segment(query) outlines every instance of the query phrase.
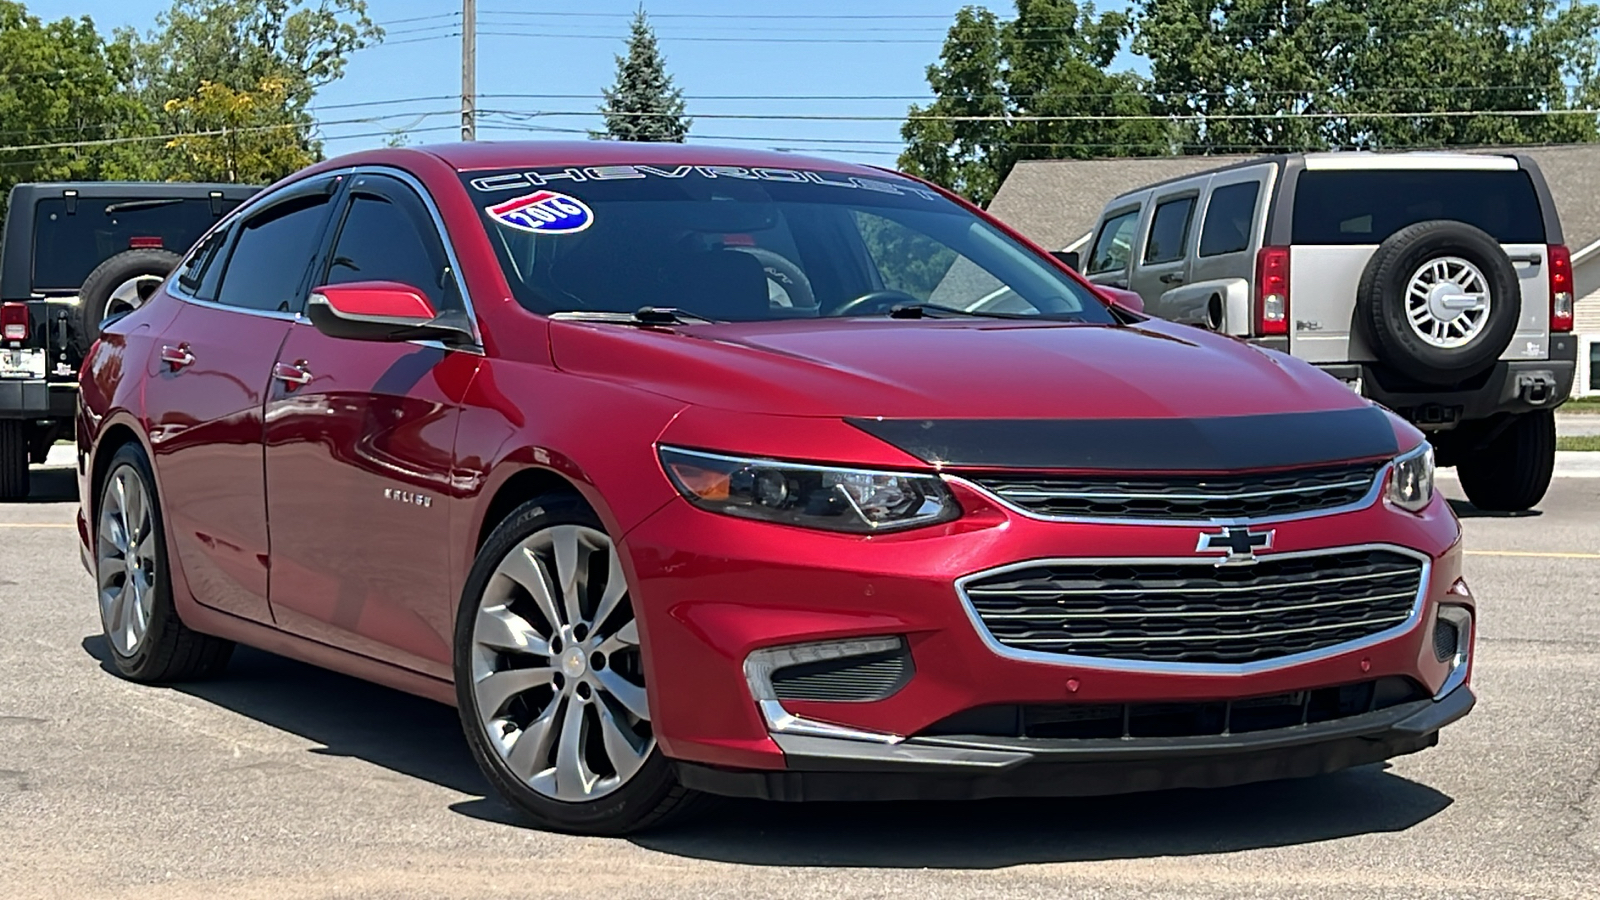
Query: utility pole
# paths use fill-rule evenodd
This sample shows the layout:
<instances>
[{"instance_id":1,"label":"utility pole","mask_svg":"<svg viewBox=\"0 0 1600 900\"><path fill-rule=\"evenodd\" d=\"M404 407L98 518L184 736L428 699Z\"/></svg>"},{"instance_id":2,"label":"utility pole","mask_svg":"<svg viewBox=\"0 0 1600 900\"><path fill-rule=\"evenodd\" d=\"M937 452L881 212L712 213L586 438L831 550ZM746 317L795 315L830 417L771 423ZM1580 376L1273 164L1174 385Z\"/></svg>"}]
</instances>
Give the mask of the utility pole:
<instances>
[{"instance_id":1,"label":"utility pole","mask_svg":"<svg viewBox=\"0 0 1600 900\"><path fill-rule=\"evenodd\" d=\"M475 107L476 97L476 19L475 14L476 0L463 0L462 24L461 139L468 142L475 140L476 113Z\"/></svg>"}]
</instances>

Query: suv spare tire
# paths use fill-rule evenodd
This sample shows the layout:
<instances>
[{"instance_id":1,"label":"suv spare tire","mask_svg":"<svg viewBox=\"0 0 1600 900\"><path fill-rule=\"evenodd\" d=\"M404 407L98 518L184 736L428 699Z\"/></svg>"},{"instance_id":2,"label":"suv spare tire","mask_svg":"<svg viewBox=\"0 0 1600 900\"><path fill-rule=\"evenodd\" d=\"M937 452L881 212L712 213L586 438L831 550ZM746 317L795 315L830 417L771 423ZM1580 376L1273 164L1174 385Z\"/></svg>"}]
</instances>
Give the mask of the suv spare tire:
<instances>
[{"instance_id":1,"label":"suv spare tire","mask_svg":"<svg viewBox=\"0 0 1600 900\"><path fill-rule=\"evenodd\" d=\"M1380 360L1404 375L1424 384L1452 385L1480 373L1494 364L1510 343L1521 315L1521 284L1514 267L1495 239L1480 229L1456 220L1431 220L1400 229L1380 244L1361 276L1357 299L1356 325Z\"/></svg>"},{"instance_id":2,"label":"suv spare tire","mask_svg":"<svg viewBox=\"0 0 1600 900\"><path fill-rule=\"evenodd\" d=\"M106 259L87 276L79 291L77 331L80 352L86 353L88 348L100 335L100 326L104 318L139 307L182 258L167 250L142 248L129 250Z\"/></svg>"}]
</instances>

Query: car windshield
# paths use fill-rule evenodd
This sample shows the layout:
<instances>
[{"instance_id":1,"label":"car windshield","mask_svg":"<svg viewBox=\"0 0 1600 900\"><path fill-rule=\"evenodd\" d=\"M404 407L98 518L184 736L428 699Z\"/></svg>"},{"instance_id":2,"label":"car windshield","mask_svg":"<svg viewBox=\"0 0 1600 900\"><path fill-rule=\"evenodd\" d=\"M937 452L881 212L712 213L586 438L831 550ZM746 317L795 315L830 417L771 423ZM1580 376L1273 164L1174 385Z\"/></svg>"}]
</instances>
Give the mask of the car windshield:
<instances>
[{"instance_id":1,"label":"car windshield","mask_svg":"<svg viewBox=\"0 0 1600 900\"><path fill-rule=\"evenodd\" d=\"M718 321L745 321L832 316L882 316L897 308L921 307L923 311L1113 323L1111 312L1088 289L980 218L919 183L887 174L870 177L794 169L637 165L537 171L469 172L462 175L516 297L525 307L541 313L632 312L648 306L671 308Z\"/></svg>"}]
</instances>

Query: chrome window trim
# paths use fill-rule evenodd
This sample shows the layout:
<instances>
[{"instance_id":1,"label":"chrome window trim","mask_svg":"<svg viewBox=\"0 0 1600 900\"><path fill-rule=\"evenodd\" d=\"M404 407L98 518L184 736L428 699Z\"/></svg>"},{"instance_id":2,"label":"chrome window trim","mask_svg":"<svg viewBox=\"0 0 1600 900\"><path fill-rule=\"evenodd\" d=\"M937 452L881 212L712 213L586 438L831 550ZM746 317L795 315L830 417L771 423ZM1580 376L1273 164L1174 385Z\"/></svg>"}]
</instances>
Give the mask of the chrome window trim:
<instances>
[{"instance_id":1,"label":"chrome window trim","mask_svg":"<svg viewBox=\"0 0 1600 900\"><path fill-rule=\"evenodd\" d=\"M1209 527L1220 525L1256 525L1275 524L1313 518L1338 515L1366 509L1372 506L1379 500L1396 460L1389 460L1378 470L1366 492L1360 499L1340 506L1262 517L1158 518L1089 516L1055 516L1038 513L1009 500L998 493L964 476L946 473L941 476L948 481L958 483L992 500L1008 510L1030 519L1055 523L1114 525ZM1051 496L1074 497L1074 492L1064 492Z\"/></svg>"},{"instance_id":2,"label":"chrome window trim","mask_svg":"<svg viewBox=\"0 0 1600 900\"><path fill-rule=\"evenodd\" d=\"M962 576L954 584L958 599L975 631L991 652L1008 659L1082 669L1169 674L1230 676L1249 675L1289 668L1378 645L1418 629L1422 621L1432 574L1433 560L1426 554L1397 544L1371 543L1305 551L1258 555L1258 561L1300 558L1376 550L1391 551L1415 559L1422 564L1419 584L1410 613L1404 621L1371 636L1333 646L1277 658L1246 663L1182 663L1113 659L1019 649L1003 644L994 637L975 608L967 592L967 585L976 580L1034 567L1054 565L1163 565L1215 566L1211 559L1192 557L1138 557L1044 558L1013 563Z\"/></svg>"}]
</instances>

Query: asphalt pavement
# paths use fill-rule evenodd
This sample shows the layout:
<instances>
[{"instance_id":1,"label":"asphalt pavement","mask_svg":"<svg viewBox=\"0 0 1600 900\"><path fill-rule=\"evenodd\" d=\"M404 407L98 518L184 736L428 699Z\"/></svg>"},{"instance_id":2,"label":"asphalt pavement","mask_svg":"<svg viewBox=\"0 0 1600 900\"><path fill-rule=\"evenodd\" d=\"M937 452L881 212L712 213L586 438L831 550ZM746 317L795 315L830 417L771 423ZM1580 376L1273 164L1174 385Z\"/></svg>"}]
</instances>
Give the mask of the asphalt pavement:
<instances>
[{"instance_id":1,"label":"asphalt pavement","mask_svg":"<svg viewBox=\"0 0 1600 900\"><path fill-rule=\"evenodd\" d=\"M221 681L170 688L136 686L109 674L89 582L77 559L70 469L37 469L32 502L0 505L0 897L180 900L327 898L952 898L1600 898L1600 478L1559 478L1537 513L1491 517L1460 503L1469 551L1467 573L1481 603L1477 711L1445 732L1439 747L1391 762L1316 779L1211 791L1184 791L1116 798L938 804L784 805L729 801L687 825L626 840L569 837L529 829L486 793L449 708L242 648Z\"/></svg>"}]
</instances>

